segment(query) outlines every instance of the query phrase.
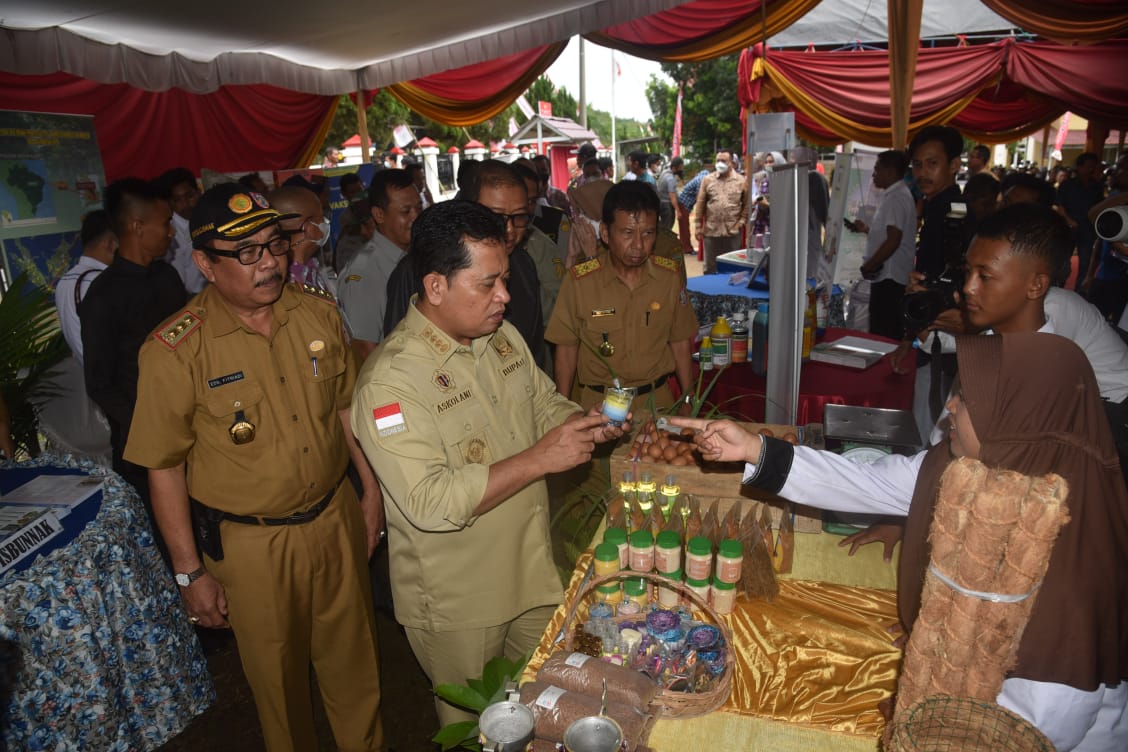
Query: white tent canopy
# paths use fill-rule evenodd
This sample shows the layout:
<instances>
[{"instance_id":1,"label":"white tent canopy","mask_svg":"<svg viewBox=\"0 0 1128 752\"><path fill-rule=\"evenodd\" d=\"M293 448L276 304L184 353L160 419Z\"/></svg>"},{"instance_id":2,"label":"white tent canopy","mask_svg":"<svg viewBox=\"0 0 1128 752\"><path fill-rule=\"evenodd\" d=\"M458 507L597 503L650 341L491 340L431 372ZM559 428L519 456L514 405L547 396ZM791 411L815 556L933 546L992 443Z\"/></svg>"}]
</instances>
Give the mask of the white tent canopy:
<instances>
[{"instance_id":1,"label":"white tent canopy","mask_svg":"<svg viewBox=\"0 0 1128 752\"><path fill-rule=\"evenodd\" d=\"M486 2L419 0L398 3L363 0L320 0L315 3L232 3L228 0L196 0L186 3L156 3L146 0L5 0L0 11L0 70L22 74L42 74L62 71L103 83L123 82L154 92L174 87L205 94L223 85L265 83L312 94L336 94L376 88L496 58L601 29L682 4L683 0L490 0ZM826 0L797 23L769 41L776 46L886 40L885 0ZM985 8L978 0L925 0L921 37L1006 29L1011 25Z\"/></svg>"}]
</instances>

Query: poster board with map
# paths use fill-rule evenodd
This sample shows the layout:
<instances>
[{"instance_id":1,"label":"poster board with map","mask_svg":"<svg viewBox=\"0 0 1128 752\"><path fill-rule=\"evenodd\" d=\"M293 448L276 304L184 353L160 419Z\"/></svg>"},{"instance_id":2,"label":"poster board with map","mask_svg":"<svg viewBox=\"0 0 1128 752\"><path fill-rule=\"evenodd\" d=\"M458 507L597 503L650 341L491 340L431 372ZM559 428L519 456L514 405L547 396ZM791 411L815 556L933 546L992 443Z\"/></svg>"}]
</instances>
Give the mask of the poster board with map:
<instances>
[{"instance_id":1,"label":"poster board with map","mask_svg":"<svg viewBox=\"0 0 1128 752\"><path fill-rule=\"evenodd\" d=\"M19 238L52 233L72 232L80 229L82 216L91 209L100 208L104 182L102 161L91 117L0 110L0 238Z\"/></svg>"}]
</instances>

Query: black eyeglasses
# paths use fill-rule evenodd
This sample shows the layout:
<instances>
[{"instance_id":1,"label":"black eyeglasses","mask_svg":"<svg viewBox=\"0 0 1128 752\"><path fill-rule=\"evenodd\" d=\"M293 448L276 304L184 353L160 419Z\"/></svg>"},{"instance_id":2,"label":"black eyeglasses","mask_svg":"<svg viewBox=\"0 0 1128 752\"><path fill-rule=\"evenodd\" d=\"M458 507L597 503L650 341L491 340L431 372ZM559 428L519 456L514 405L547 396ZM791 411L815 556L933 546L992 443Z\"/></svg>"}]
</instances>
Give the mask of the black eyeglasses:
<instances>
[{"instance_id":1,"label":"black eyeglasses","mask_svg":"<svg viewBox=\"0 0 1128 752\"><path fill-rule=\"evenodd\" d=\"M532 215L528 213L523 213L507 214L495 213L500 217L505 219L507 223L512 223L515 228L520 229L525 228L530 222L532 218Z\"/></svg>"},{"instance_id":2,"label":"black eyeglasses","mask_svg":"<svg viewBox=\"0 0 1128 752\"><path fill-rule=\"evenodd\" d=\"M282 256L289 252L291 245L290 238L283 236L276 236L266 243L247 245L234 250L221 250L213 248L206 249L211 253L222 257L233 258L243 265L253 265L259 262L264 252L268 250L274 256Z\"/></svg>"}]
</instances>

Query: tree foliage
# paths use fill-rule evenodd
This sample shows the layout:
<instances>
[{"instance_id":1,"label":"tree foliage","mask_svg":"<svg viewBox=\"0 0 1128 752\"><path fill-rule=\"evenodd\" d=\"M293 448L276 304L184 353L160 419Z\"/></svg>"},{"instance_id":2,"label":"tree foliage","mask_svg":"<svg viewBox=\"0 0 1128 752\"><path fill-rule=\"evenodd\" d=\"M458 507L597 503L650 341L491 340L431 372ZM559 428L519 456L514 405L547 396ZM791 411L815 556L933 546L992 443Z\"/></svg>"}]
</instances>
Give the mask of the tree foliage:
<instances>
[{"instance_id":1,"label":"tree foliage","mask_svg":"<svg viewBox=\"0 0 1128 752\"><path fill-rule=\"evenodd\" d=\"M463 128L444 125L417 114L385 90L381 90L366 110L368 130L374 148L377 152L392 148L392 129L401 124L409 125L417 138L430 137L444 148L454 145L461 146L472 138L488 145L490 141L501 141L509 139L509 124L512 117L519 125L526 120L516 104L512 104L496 116L479 124ZM541 75L524 94L526 99L535 110L539 101L551 102L554 115L578 120L578 101L565 87L556 87L547 76ZM339 145L358 131L356 104L347 96L342 96L337 111L328 131L322 148L330 144ZM611 144L611 122L610 113L588 107L588 125L606 146ZM647 134L647 125L632 119L618 119L616 129L619 139L637 138Z\"/></svg>"},{"instance_id":2,"label":"tree foliage","mask_svg":"<svg viewBox=\"0 0 1128 752\"><path fill-rule=\"evenodd\" d=\"M722 148L740 150L741 138L740 107L736 92L738 55L732 55L697 63L662 63L661 68L675 83L671 84L652 75L647 86L647 98L654 116L654 130L667 143L672 142L678 87L683 89L682 116L682 153L687 160L706 164L711 163L715 152Z\"/></svg>"}]
</instances>

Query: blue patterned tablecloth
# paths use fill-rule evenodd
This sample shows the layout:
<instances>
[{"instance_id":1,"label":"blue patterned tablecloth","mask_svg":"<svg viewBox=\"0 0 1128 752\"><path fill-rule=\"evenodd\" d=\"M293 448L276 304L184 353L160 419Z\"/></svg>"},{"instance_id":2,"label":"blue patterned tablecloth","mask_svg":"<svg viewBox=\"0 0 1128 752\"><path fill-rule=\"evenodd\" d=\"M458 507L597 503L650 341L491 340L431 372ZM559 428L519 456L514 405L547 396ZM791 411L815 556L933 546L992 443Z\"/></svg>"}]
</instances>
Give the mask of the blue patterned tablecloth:
<instances>
[{"instance_id":1,"label":"blue patterned tablecloth","mask_svg":"<svg viewBox=\"0 0 1128 752\"><path fill-rule=\"evenodd\" d=\"M51 468L70 467L106 477L97 516L68 543L40 555L27 568L7 572L0 580L0 732L10 751L151 750L169 740L215 700L214 688L202 650L183 609L178 591L154 544L152 531L137 494L120 477L90 463L55 457L16 464L0 463L0 473L17 473L36 467Z\"/></svg>"}]
</instances>

